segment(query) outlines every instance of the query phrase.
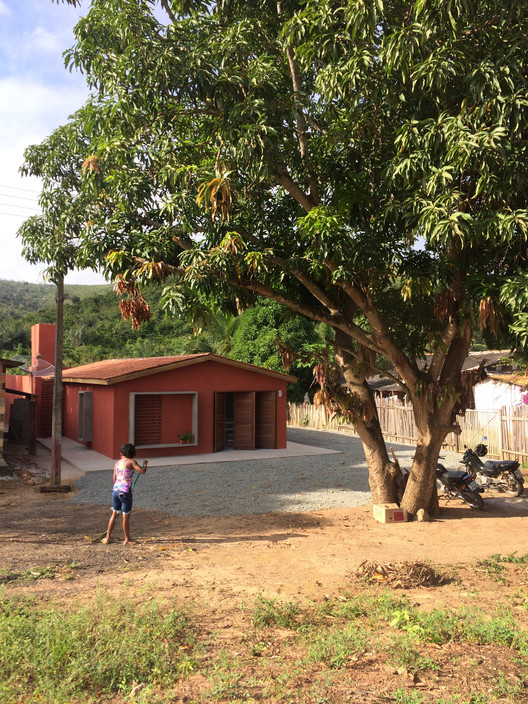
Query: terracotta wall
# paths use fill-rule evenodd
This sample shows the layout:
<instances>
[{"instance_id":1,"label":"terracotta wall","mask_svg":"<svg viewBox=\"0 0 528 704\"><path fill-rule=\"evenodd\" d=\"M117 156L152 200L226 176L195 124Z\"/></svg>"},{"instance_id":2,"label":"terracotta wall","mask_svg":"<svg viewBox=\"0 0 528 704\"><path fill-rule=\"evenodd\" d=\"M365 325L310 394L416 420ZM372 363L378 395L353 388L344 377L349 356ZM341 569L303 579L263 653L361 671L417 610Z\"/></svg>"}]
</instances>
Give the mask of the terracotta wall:
<instances>
[{"instance_id":1,"label":"terracotta wall","mask_svg":"<svg viewBox=\"0 0 528 704\"><path fill-rule=\"evenodd\" d=\"M35 364L38 354L46 362L52 365L55 365L55 324L37 324L32 326L31 331L31 348L32 364Z\"/></svg>"},{"instance_id":2,"label":"terracotta wall","mask_svg":"<svg viewBox=\"0 0 528 704\"><path fill-rule=\"evenodd\" d=\"M36 435L39 438L51 437L52 421L53 395L53 379L38 377L32 377L28 375L6 375L6 384L7 388L23 392L25 394L34 394L37 400ZM15 399L25 397L21 394L14 394L6 392L6 427L9 421L10 406Z\"/></svg>"},{"instance_id":3,"label":"terracotta wall","mask_svg":"<svg viewBox=\"0 0 528 704\"><path fill-rule=\"evenodd\" d=\"M129 441L130 393L149 392L153 394L173 391L198 393L198 423L197 442L195 446L184 445L173 447L141 449L142 456L147 457L165 456L182 453L188 454L213 452L213 404L214 392L259 391L274 390L277 394L277 447L286 447L286 382L268 375L250 371L214 361L207 361L166 372L152 374L122 383L107 386L64 383L64 404L65 408L64 435L78 442L78 392L88 390L93 391L93 435L91 448L111 458L117 458L122 444ZM181 398L170 396L163 402L172 405L176 415L173 427L162 430L164 440L173 439L175 434L190 429L189 409L190 397L185 396Z\"/></svg>"}]
</instances>

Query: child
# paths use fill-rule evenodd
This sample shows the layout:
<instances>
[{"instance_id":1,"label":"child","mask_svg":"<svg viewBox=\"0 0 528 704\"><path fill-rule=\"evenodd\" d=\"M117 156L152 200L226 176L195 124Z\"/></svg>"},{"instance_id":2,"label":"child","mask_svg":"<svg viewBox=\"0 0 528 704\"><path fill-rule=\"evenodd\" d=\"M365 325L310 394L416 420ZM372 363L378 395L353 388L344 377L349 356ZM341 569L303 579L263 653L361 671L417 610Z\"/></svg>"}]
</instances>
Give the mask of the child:
<instances>
[{"instance_id":1,"label":"child","mask_svg":"<svg viewBox=\"0 0 528 704\"><path fill-rule=\"evenodd\" d=\"M106 544L110 542L111 533L115 525L116 519L121 511L123 515L124 544L128 544L131 542L130 535L130 514L132 507L132 478L134 470L146 475L147 464L147 460L143 460L143 465L141 468L134 459L136 452L134 444L127 443L120 449L120 459L114 464L113 481L112 506L112 514L108 524L107 533L102 542Z\"/></svg>"}]
</instances>

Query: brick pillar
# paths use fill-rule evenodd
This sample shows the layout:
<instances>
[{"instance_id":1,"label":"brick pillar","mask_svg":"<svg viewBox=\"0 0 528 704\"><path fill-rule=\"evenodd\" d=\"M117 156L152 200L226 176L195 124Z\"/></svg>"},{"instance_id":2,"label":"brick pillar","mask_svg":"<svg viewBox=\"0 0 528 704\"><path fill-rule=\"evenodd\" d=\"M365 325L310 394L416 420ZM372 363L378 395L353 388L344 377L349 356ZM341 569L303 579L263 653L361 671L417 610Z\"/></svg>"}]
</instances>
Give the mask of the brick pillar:
<instances>
[{"instance_id":1,"label":"brick pillar","mask_svg":"<svg viewBox=\"0 0 528 704\"><path fill-rule=\"evenodd\" d=\"M46 362L55 366L55 324L37 324L31 327L31 348L32 364L35 364L38 354Z\"/></svg>"}]
</instances>

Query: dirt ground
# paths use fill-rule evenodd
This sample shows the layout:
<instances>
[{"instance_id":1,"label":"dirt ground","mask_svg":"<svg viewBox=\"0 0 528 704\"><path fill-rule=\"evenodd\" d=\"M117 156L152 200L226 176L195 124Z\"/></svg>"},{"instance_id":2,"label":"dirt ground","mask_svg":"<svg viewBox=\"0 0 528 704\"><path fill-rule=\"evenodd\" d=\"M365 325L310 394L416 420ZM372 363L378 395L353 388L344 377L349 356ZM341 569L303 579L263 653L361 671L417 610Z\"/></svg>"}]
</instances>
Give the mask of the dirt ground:
<instances>
[{"instance_id":1,"label":"dirt ground","mask_svg":"<svg viewBox=\"0 0 528 704\"><path fill-rule=\"evenodd\" d=\"M70 503L71 493L40 493L35 485L43 469L30 458L15 454L9 463L16 468L16 480L0 482L0 566L14 572L51 565L81 563L82 589L92 589L97 584L115 586L130 579L133 570L135 580L155 582L159 590L179 591L184 598L210 597L209 590L222 592L222 600L247 598L252 595L317 598L328 592L334 594L349 584L350 576L364 560L386 563L397 561L428 561L441 565L470 564L496 554L528 554L528 490L519 498L485 494L485 512L474 511L460 502L443 503L440 517L433 521L386 525L373 520L371 506L301 514L291 513L189 519L154 511L135 509L131 519L133 545L123 546L120 519L115 527L112 545L104 545L94 538L104 531L110 514L109 508L96 505ZM39 586L46 591L64 595L70 588L67 584L43 579Z\"/></svg>"},{"instance_id":2,"label":"dirt ground","mask_svg":"<svg viewBox=\"0 0 528 704\"><path fill-rule=\"evenodd\" d=\"M356 570L365 560L382 564L428 561L458 575L455 581L433 589L417 588L407 590L414 602L422 605L470 601L474 593L485 602L528 589L527 567L509 566L508 590L499 587L479 564L493 555L528 555L528 496L517 498L485 494L486 511L474 511L460 503L444 504L440 517L430 522L385 525L373 520L371 506L301 514L289 513L191 519L135 508L131 520L133 545L122 545L122 527L118 522L111 545L102 545L98 537L105 529L110 513L108 507L70 504L71 494L38 492L39 467L26 458L14 456L10 461L16 469L16 480L0 481L0 583L11 593L29 592L43 598L80 601L91 598L98 586L111 591L126 588L139 595L147 588L160 597L166 596L204 609L217 627L231 628L236 620L235 613L242 603L250 603L258 596L288 600L324 600L357 588ZM528 623L528 613L525 607L519 617Z\"/></svg>"}]
</instances>

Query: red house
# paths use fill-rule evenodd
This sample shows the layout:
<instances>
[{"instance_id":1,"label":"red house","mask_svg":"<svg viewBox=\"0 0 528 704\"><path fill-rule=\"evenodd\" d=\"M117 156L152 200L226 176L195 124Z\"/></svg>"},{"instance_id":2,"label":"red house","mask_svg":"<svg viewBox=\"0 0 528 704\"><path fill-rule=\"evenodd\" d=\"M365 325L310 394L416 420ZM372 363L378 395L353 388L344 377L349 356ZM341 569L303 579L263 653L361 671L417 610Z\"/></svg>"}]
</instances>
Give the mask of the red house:
<instances>
[{"instance_id":1,"label":"red house","mask_svg":"<svg viewBox=\"0 0 528 704\"><path fill-rule=\"evenodd\" d=\"M286 448L287 383L296 383L294 377L208 353L182 356L108 360L63 370L63 435L81 443L110 458L118 457L120 447L126 442L133 442L143 457L159 457L182 453L186 454L215 452L226 449ZM37 391L41 435L50 412L49 376L38 379L42 402ZM53 325L41 329L41 340L49 339Z\"/></svg>"}]
</instances>

